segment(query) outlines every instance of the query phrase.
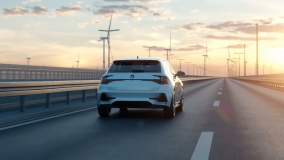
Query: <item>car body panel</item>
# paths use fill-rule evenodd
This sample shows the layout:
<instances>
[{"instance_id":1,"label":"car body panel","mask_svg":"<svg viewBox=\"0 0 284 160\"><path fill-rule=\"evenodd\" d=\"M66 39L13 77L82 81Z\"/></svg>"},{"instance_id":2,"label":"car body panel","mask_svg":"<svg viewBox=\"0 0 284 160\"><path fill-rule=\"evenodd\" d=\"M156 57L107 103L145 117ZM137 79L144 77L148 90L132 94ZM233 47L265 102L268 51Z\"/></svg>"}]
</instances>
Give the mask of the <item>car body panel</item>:
<instances>
[{"instance_id":1,"label":"car body panel","mask_svg":"<svg viewBox=\"0 0 284 160\"><path fill-rule=\"evenodd\" d=\"M138 102L136 103L146 102L151 104L151 106L145 106L145 108L153 108L170 107L171 100L174 93L174 104L178 104L182 98L183 93L183 84L181 80L177 77L175 72L167 60L162 58L139 58L138 60L159 61L161 65L161 69L159 73L129 72L113 73L108 70L103 77L108 76L107 78L110 83L104 84L100 84L97 92L98 106L106 107L117 108L117 107L113 105L117 102ZM160 84L155 81L162 80L158 77L161 76L168 77L170 83L166 84ZM149 99L152 98L157 98L163 94L166 96L167 101L161 102L155 99ZM134 61L138 58L124 58L115 60L114 62L119 61ZM103 102L100 97L103 95L112 98ZM131 106L125 106L128 108L135 108L135 104ZM141 106L137 104L138 108L141 108Z\"/></svg>"}]
</instances>

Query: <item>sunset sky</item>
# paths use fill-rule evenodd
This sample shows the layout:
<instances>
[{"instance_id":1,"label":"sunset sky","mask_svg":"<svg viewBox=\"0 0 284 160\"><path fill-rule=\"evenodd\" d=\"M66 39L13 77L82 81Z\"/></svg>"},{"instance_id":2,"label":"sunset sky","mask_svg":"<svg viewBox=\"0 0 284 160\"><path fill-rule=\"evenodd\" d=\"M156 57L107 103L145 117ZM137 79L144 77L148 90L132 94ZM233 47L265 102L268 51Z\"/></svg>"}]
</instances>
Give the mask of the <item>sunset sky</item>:
<instances>
[{"instance_id":1,"label":"sunset sky","mask_svg":"<svg viewBox=\"0 0 284 160\"><path fill-rule=\"evenodd\" d=\"M271 66L273 65L273 73L284 73L284 0L200 0L196 1L188 0L83 0L79 1L65 0L10 0L0 2L1 13L0 18L0 63L26 64L26 56L31 55L31 65L38 65L68 67L72 67L77 59L78 51L80 55L80 68L102 68L102 42L98 41L100 37L106 36L106 32L99 32L98 29L107 29L111 12L114 11L112 29L120 29L120 31L111 33L111 46L114 59L126 57L148 57L148 50L141 46L158 46L151 51L151 57L162 57L166 58L164 49L169 47L170 30L172 30L172 55L171 63L177 71L180 63L177 59L187 59L182 64L182 70L187 73L187 62L193 62L202 68L206 42L208 46L208 53L210 60L207 60L207 69L226 73L226 60L228 56L227 46L230 46L231 58L238 58L234 53L243 53L243 44L247 45L246 51L248 74L254 74L254 67L256 60L255 24L259 22L259 74L263 73L262 64L266 64L265 73L268 74ZM243 54L240 67L243 68ZM192 66L189 71L192 72Z\"/></svg>"}]
</instances>

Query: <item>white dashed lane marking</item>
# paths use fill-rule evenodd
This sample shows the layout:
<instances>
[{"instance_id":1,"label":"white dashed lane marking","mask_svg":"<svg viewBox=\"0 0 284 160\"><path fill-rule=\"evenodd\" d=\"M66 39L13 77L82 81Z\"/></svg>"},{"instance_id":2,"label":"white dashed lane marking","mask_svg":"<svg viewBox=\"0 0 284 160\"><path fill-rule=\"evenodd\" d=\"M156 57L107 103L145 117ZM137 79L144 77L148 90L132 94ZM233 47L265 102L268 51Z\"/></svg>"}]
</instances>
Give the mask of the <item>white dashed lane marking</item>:
<instances>
[{"instance_id":1,"label":"white dashed lane marking","mask_svg":"<svg viewBox=\"0 0 284 160\"><path fill-rule=\"evenodd\" d=\"M222 93L223 92L218 92L218 95L221 95Z\"/></svg>"},{"instance_id":2,"label":"white dashed lane marking","mask_svg":"<svg viewBox=\"0 0 284 160\"><path fill-rule=\"evenodd\" d=\"M192 156L191 159L192 160L208 160L209 158L210 151L213 137L213 132L202 132L200 136L197 144L194 151Z\"/></svg>"},{"instance_id":3,"label":"white dashed lane marking","mask_svg":"<svg viewBox=\"0 0 284 160\"><path fill-rule=\"evenodd\" d=\"M220 101L215 101L213 105L213 107L219 107L220 103Z\"/></svg>"}]
</instances>

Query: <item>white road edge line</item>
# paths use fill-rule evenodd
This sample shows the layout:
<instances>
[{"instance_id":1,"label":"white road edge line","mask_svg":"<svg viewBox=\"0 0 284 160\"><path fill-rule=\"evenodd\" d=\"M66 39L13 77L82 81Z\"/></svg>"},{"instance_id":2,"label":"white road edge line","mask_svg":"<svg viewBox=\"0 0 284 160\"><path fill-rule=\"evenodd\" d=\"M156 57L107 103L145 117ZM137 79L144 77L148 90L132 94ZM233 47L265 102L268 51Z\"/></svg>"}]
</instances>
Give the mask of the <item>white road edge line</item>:
<instances>
[{"instance_id":1,"label":"white road edge line","mask_svg":"<svg viewBox=\"0 0 284 160\"><path fill-rule=\"evenodd\" d=\"M202 132L200 136L197 144L194 151L192 156L191 159L192 160L208 160L209 158L210 151L213 137L213 132Z\"/></svg>"},{"instance_id":2,"label":"white road edge line","mask_svg":"<svg viewBox=\"0 0 284 160\"><path fill-rule=\"evenodd\" d=\"M213 105L213 107L219 107L220 103L220 101L215 101Z\"/></svg>"},{"instance_id":3,"label":"white road edge line","mask_svg":"<svg viewBox=\"0 0 284 160\"><path fill-rule=\"evenodd\" d=\"M38 122L51 119L60 117L68 115L77 113L93 109L97 108L97 106L93 107L90 108L84 109L77 111L75 111L67 113L57 115L48 117L35 120L27 122L22 123L9 126L0 128L0 131L9 129L22 126Z\"/></svg>"},{"instance_id":4,"label":"white road edge line","mask_svg":"<svg viewBox=\"0 0 284 160\"><path fill-rule=\"evenodd\" d=\"M222 93L223 92L218 92L218 95L221 95Z\"/></svg>"}]
</instances>

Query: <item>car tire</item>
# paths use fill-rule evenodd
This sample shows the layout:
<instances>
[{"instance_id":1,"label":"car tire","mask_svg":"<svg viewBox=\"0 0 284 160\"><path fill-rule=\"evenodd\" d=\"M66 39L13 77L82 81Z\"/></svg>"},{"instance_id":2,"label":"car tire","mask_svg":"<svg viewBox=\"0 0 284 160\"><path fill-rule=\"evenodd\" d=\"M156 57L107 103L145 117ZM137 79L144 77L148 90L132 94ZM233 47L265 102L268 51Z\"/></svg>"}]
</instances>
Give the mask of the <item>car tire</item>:
<instances>
[{"instance_id":1,"label":"car tire","mask_svg":"<svg viewBox=\"0 0 284 160\"><path fill-rule=\"evenodd\" d=\"M124 112L129 110L126 108L120 108L119 107L120 111Z\"/></svg>"},{"instance_id":2,"label":"car tire","mask_svg":"<svg viewBox=\"0 0 284 160\"><path fill-rule=\"evenodd\" d=\"M172 98L171 103L169 108L167 105L164 109L164 114L165 118L170 118L171 119L175 117L175 111L174 100L174 96L172 96Z\"/></svg>"},{"instance_id":3,"label":"car tire","mask_svg":"<svg viewBox=\"0 0 284 160\"><path fill-rule=\"evenodd\" d=\"M102 117L109 117L111 112L111 108L105 107L98 107L98 112L101 118Z\"/></svg>"},{"instance_id":4,"label":"car tire","mask_svg":"<svg viewBox=\"0 0 284 160\"><path fill-rule=\"evenodd\" d=\"M179 105L176 109L176 111L181 112L183 111L183 106L184 102L183 95L179 103Z\"/></svg>"}]
</instances>

